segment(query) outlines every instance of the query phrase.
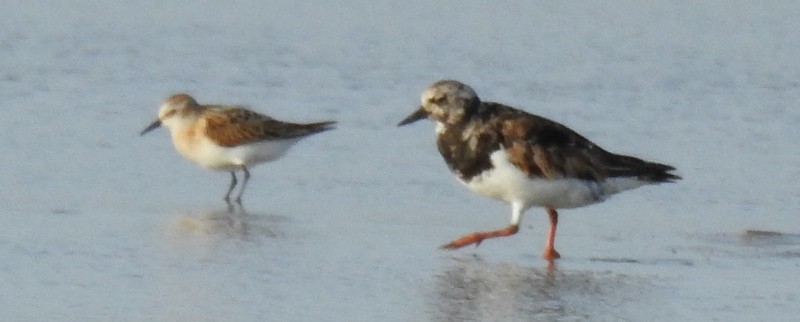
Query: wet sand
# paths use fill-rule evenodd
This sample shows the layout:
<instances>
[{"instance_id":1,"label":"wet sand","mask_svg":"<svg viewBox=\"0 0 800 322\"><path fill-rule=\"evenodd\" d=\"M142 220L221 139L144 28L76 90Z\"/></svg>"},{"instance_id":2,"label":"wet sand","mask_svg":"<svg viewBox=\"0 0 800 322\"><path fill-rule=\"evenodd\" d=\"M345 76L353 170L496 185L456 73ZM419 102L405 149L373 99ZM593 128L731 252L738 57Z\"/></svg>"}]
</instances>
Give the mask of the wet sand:
<instances>
[{"instance_id":1,"label":"wet sand","mask_svg":"<svg viewBox=\"0 0 800 322\"><path fill-rule=\"evenodd\" d=\"M0 124L7 135L0 145L4 206L0 220L0 303L3 319L18 321L655 321L714 321L794 321L800 308L800 227L797 161L800 113L797 108L800 46L793 31L799 30L796 4L765 5L729 2L571 5L514 1L488 5L464 4L455 12L448 4L366 2L359 4L298 3L174 4L167 3L111 4L90 1L68 5L31 1L12 4L0 14L7 31L0 39L0 109L6 113ZM552 268L539 256L545 241L547 218L540 208L527 211L519 234L453 252L436 248L465 233L506 226L510 213L507 205L472 194L454 180L437 154L430 122L397 129L396 124L415 108L421 90L440 78L456 78L472 85L485 99L501 101L565 123L607 149L675 165L684 181L629 191L598 205L561 212L557 246L563 257ZM228 175L201 170L176 154L165 130L140 138L137 133L154 118L161 99L185 90L204 102L244 104L280 119L299 121L338 119L338 129L298 143L282 160L254 168L242 209L221 202Z\"/></svg>"}]
</instances>

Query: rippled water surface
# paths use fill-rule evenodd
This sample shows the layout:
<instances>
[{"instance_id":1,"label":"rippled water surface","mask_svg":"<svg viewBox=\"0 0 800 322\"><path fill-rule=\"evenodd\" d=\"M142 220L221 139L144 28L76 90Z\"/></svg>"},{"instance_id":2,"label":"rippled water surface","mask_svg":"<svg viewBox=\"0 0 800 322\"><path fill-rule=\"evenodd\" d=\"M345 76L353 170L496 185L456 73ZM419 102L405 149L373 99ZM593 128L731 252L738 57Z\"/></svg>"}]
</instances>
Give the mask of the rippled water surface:
<instances>
[{"instance_id":1,"label":"rippled water surface","mask_svg":"<svg viewBox=\"0 0 800 322\"><path fill-rule=\"evenodd\" d=\"M9 2L0 13L0 111L3 209L0 213L0 299L3 321L708 321L795 320L800 309L800 169L798 165L800 125L800 24L798 3L694 2L566 4L541 1L458 2L389 1L325 2L169 2L39 1ZM529 209L518 235L456 251L439 251L438 246L468 232L504 227L511 215L507 205L472 194L452 178L436 151L430 121L399 128L394 125L413 110L426 85L446 77L470 83L484 99L508 103L566 124L609 150L675 165L684 181L630 191L595 206L561 211L557 244L563 257L551 268L540 257L548 223L543 209ZM155 118L159 102L175 92L189 92L202 102L242 104L287 121L339 120L338 129L301 141L280 161L254 168L243 206L230 207L220 200L228 184L228 174L205 171L178 156L163 129L139 138L138 132Z\"/></svg>"}]
</instances>

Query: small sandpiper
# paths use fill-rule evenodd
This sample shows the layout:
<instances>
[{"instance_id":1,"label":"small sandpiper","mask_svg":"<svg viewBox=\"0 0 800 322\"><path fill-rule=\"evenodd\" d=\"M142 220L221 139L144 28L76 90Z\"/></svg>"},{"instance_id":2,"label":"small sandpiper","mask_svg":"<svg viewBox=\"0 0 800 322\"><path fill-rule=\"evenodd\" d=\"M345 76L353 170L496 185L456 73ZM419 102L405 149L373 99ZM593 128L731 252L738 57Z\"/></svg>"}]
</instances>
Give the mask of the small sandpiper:
<instances>
[{"instance_id":1,"label":"small sandpiper","mask_svg":"<svg viewBox=\"0 0 800 322\"><path fill-rule=\"evenodd\" d=\"M334 121L298 124L279 121L267 116L239 106L213 105L200 105L188 94L176 94L164 101L159 110L158 119L144 129L141 136L162 125L170 130L173 143L177 151L186 158L205 168L231 172L231 182L223 200L229 203L231 194L237 184L236 170L241 170L245 176L235 202L240 202L250 176L248 168L258 164L275 160L282 157L288 149L301 139L314 134L333 129Z\"/></svg>"}]
</instances>

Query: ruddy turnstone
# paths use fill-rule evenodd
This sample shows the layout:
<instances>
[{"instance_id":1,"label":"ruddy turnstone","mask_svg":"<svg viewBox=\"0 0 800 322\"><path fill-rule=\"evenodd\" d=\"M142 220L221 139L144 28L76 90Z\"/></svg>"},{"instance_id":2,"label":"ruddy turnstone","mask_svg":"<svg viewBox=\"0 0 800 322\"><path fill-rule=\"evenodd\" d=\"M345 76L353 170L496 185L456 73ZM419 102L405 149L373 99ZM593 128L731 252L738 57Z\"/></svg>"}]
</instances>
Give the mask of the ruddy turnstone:
<instances>
[{"instance_id":1,"label":"ruddy turnstone","mask_svg":"<svg viewBox=\"0 0 800 322\"><path fill-rule=\"evenodd\" d=\"M231 175L231 181L224 200L229 202L231 193L237 184L236 170L243 170L244 180L235 201L240 202L250 176L248 168L258 164L275 160L283 156L288 149L301 139L333 128L334 121L328 121L304 124L298 124L279 121L265 115L237 106L213 105L200 105L188 94L176 94L164 101L159 110L158 119L144 129L141 136L162 125L170 130L175 148L181 155L203 167L215 170L228 171Z\"/></svg>"},{"instance_id":2,"label":"ruddy turnstone","mask_svg":"<svg viewBox=\"0 0 800 322\"><path fill-rule=\"evenodd\" d=\"M425 118L435 120L438 149L450 169L464 185L476 193L508 202L512 206L510 226L498 230L468 234L441 247L449 250L472 244L480 244L484 239L508 236L517 233L523 213L532 206L544 207L549 215L550 227L543 257L551 261L560 257L554 246L558 216L557 209L574 208L601 202L611 195L645 185L679 180L679 176L669 173L674 167L637 158L608 152L564 125L499 103L481 101L472 88L458 81L442 80L431 85L422 94L420 107L397 125L403 126Z\"/></svg>"}]
</instances>

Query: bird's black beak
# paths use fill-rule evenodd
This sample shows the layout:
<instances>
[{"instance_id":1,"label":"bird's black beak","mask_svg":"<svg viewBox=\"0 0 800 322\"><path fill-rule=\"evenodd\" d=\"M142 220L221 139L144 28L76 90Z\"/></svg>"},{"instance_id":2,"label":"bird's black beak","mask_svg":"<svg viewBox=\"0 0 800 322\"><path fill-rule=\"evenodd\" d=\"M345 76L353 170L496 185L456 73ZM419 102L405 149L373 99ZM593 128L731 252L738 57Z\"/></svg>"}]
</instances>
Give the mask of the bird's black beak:
<instances>
[{"instance_id":1,"label":"bird's black beak","mask_svg":"<svg viewBox=\"0 0 800 322\"><path fill-rule=\"evenodd\" d=\"M161 122L160 120L156 120L148 126L143 130L141 131L140 136L142 136L151 131L161 126Z\"/></svg>"},{"instance_id":2,"label":"bird's black beak","mask_svg":"<svg viewBox=\"0 0 800 322\"><path fill-rule=\"evenodd\" d=\"M421 105L417 110L403 120L398 124L398 126L402 126L413 123L417 121L425 118L428 116L428 112L424 110L424 109Z\"/></svg>"}]
</instances>

